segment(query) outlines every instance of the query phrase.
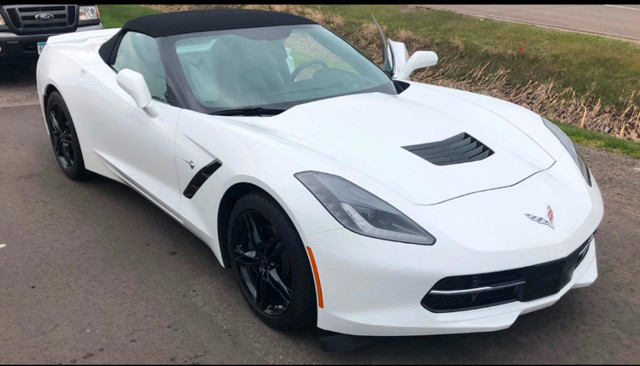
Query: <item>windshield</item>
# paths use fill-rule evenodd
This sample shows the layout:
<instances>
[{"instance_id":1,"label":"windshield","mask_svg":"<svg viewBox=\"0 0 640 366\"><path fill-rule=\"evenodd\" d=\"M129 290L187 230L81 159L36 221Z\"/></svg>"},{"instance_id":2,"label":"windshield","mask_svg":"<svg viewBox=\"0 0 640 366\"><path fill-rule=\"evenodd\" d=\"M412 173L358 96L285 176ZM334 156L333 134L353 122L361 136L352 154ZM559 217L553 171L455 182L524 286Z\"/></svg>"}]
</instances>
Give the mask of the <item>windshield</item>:
<instances>
[{"instance_id":1,"label":"windshield","mask_svg":"<svg viewBox=\"0 0 640 366\"><path fill-rule=\"evenodd\" d=\"M199 105L210 114L240 108L257 108L286 109L298 104L326 98L349 94L369 92L397 93L392 81L372 62L349 44L320 25L285 26L239 29L185 34L168 37L169 44L174 48L185 79Z\"/></svg>"}]
</instances>

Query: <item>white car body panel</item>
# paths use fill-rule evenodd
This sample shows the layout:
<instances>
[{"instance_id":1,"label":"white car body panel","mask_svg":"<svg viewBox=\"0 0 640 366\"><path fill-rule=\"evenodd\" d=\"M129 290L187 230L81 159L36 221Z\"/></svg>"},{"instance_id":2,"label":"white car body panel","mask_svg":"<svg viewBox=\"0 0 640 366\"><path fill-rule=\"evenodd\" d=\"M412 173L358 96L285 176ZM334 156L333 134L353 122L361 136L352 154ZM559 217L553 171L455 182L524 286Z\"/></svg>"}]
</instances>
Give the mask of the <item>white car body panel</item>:
<instances>
[{"instance_id":1,"label":"white car body panel","mask_svg":"<svg viewBox=\"0 0 640 366\"><path fill-rule=\"evenodd\" d=\"M338 97L299 105L274 117L231 117L211 116L155 101L160 115L151 118L116 84L116 74L98 55L98 47L119 30L111 29L50 37L37 66L37 85L41 106L50 87L56 87L67 103L80 140L86 169L129 185L167 212L205 242L224 266L218 235L217 216L222 197L232 187L243 182L257 186L271 195L286 211L306 245L314 251L325 304L317 309L319 328L357 335L408 335L454 333L496 330L510 326L520 314L554 304L568 289L590 285L597 277L595 242L569 282L559 293L533 301L512 303L474 310L442 314L430 313L419 302L437 280L447 276L497 271L532 265L567 256L591 235L603 217L603 204L596 181L589 188L576 165L555 136L544 125L538 115L516 105L493 98L457 90L412 82L410 87L398 96L374 93ZM345 229L293 175L307 169L339 175L388 202L437 238L434 246L402 244L362 236ZM445 139L465 131L496 152L482 161L436 167L402 147ZM223 165L190 200L182 194L195 172L217 158ZM544 216L546 205L552 206L556 217L555 229L531 221L524 213Z\"/></svg>"}]
</instances>

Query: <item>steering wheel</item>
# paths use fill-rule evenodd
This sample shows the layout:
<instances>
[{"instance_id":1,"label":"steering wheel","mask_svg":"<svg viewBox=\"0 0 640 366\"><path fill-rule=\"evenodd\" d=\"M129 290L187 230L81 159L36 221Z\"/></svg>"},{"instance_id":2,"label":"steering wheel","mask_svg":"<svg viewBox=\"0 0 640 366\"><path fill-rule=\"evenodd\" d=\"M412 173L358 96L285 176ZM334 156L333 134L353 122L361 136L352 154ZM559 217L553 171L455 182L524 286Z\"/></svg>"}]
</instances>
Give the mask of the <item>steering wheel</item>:
<instances>
[{"instance_id":1,"label":"steering wheel","mask_svg":"<svg viewBox=\"0 0 640 366\"><path fill-rule=\"evenodd\" d=\"M317 59L312 59L305 62L304 62L295 68L291 75L291 81L295 80L299 73L304 69L312 65L317 64L321 65L323 68L327 68L328 66L323 60Z\"/></svg>"}]
</instances>

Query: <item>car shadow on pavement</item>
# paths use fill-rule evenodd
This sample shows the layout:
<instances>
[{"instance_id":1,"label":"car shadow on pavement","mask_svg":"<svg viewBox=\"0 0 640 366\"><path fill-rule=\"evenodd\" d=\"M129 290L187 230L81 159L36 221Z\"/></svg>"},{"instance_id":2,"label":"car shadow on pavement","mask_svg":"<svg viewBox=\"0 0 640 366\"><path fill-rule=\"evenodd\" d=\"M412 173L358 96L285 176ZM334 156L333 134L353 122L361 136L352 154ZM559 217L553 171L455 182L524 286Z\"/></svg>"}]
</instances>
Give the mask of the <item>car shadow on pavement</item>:
<instances>
[{"instance_id":1,"label":"car shadow on pavement","mask_svg":"<svg viewBox=\"0 0 640 366\"><path fill-rule=\"evenodd\" d=\"M0 64L0 87L19 86L25 85L30 86L35 86L36 78L36 69L37 63L33 61L21 63Z\"/></svg>"}]
</instances>

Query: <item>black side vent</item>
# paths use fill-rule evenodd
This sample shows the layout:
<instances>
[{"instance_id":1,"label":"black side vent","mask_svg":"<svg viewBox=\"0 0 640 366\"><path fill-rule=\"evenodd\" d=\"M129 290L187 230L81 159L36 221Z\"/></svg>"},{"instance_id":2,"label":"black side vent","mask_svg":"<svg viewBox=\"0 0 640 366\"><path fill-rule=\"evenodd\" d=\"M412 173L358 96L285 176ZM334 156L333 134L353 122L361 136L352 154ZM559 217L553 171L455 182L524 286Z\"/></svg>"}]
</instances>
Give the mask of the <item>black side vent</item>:
<instances>
[{"instance_id":1,"label":"black side vent","mask_svg":"<svg viewBox=\"0 0 640 366\"><path fill-rule=\"evenodd\" d=\"M446 165L463 163L481 160L495 153L490 148L483 144L478 140L466 133L461 133L441 141L409 146L403 148L436 165Z\"/></svg>"},{"instance_id":2,"label":"black side vent","mask_svg":"<svg viewBox=\"0 0 640 366\"><path fill-rule=\"evenodd\" d=\"M196 173L188 184L183 193L184 197L191 199L205 182L215 171L221 167L222 163L217 160L215 160L210 163L201 169Z\"/></svg>"}]
</instances>

